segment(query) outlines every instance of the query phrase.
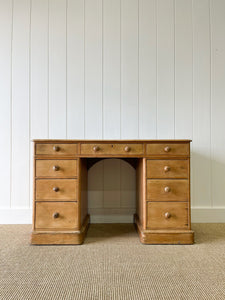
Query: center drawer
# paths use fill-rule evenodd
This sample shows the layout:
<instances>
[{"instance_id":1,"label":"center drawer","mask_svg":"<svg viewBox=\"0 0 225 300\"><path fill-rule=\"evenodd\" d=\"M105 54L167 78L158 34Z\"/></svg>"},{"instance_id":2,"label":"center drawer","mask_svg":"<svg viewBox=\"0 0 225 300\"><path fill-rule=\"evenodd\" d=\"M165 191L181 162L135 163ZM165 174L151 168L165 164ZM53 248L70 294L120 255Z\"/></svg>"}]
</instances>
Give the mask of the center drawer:
<instances>
[{"instance_id":1,"label":"center drawer","mask_svg":"<svg viewBox=\"0 0 225 300\"><path fill-rule=\"evenodd\" d=\"M36 202L35 217L35 228L38 229L61 229L59 228L66 229L74 229L78 227L78 207L76 202Z\"/></svg>"},{"instance_id":2,"label":"center drawer","mask_svg":"<svg viewBox=\"0 0 225 300\"><path fill-rule=\"evenodd\" d=\"M84 155L127 155L125 156L134 155L139 155L143 154L143 144L88 144L84 143L86 144L81 144L81 154Z\"/></svg>"},{"instance_id":3,"label":"center drawer","mask_svg":"<svg viewBox=\"0 0 225 300\"><path fill-rule=\"evenodd\" d=\"M77 180L75 179L36 179L36 200L77 200L77 192L78 188L77 185Z\"/></svg>"},{"instance_id":4,"label":"center drawer","mask_svg":"<svg viewBox=\"0 0 225 300\"><path fill-rule=\"evenodd\" d=\"M147 178L153 179L162 178L188 178L189 176L189 161L187 160L147 160Z\"/></svg>"},{"instance_id":5,"label":"center drawer","mask_svg":"<svg viewBox=\"0 0 225 300\"><path fill-rule=\"evenodd\" d=\"M51 177L56 178L56 177L60 178L65 177L76 177L77 175L77 160L47 160L39 159L41 160L36 160L36 177Z\"/></svg>"}]
</instances>

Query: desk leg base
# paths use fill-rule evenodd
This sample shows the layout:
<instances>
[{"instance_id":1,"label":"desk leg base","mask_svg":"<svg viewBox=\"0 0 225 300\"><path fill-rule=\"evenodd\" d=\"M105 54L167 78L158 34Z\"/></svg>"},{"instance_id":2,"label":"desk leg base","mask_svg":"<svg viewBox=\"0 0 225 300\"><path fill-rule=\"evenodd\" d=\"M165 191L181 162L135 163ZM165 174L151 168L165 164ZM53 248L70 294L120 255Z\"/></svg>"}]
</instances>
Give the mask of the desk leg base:
<instances>
[{"instance_id":1,"label":"desk leg base","mask_svg":"<svg viewBox=\"0 0 225 300\"><path fill-rule=\"evenodd\" d=\"M90 218L88 214L84 222L80 231L36 231L34 230L31 234L31 244L34 245L78 245L83 243L88 229L89 224L89 220Z\"/></svg>"},{"instance_id":2,"label":"desk leg base","mask_svg":"<svg viewBox=\"0 0 225 300\"><path fill-rule=\"evenodd\" d=\"M175 244L179 245L180 244L189 245L194 243L194 232L191 230L147 230L143 229L142 225L140 224L138 216L135 213L134 218L134 222L140 238L140 242L144 244Z\"/></svg>"}]
</instances>

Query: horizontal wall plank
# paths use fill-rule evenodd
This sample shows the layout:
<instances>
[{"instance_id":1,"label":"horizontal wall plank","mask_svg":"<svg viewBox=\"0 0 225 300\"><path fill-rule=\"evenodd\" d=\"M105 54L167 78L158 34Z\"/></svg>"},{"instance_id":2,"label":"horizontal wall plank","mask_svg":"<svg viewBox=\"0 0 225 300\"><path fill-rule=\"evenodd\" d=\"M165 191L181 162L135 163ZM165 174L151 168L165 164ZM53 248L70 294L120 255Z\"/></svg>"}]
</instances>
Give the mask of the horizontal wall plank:
<instances>
[{"instance_id":1,"label":"horizontal wall plank","mask_svg":"<svg viewBox=\"0 0 225 300\"><path fill-rule=\"evenodd\" d=\"M84 138L84 70L84 4L84 0L68 0L67 19L67 137L73 139L79 139Z\"/></svg>"},{"instance_id":2,"label":"horizontal wall plank","mask_svg":"<svg viewBox=\"0 0 225 300\"><path fill-rule=\"evenodd\" d=\"M193 131L192 154L192 196L193 194L192 201L193 205L203 206L211 206L211 151L210 147L211 139L211 90L210 73L211 69L210 32L210 12L209 1L199 0L193 2L193 83Z\"/></svg>"},{"instance_id":3,"label":"horizontal wall plank","mask_svg":"<svg viewBox=\"0 0 225 300\"><path fill-rule=\"evenodd\" d=\"M102 124L102 0L86 0L85 3L85 71L85 138L89 139L94 138L101 139L103 131Z\"/></svg>"},{"instance_id":4,"label":"horizontal wall plank","mask_svg":"<svg viewBox=\"0 0 225 300\"><path fill-rule=\"evenodd\" d=\"M67 36L66 23L67 11L66 0L49 0L49 138L67 138L67 90L66 86L67 78L66 66L67 62L66 55L66 40Z\"/></svg>"},{"instance_id":5,"label":"horizontal wall plank","mask_svg":"<svg viewBox=\"0 0 225 300\"><path fill-rule=\"evenodd\" d=\"M120 45L121 47L120 40L121 39L120 32L120 0L104 0L103 5L103 54L102 52L103 58L103 138L118 139L120 138L120 100L120 80L121 82L120 73Z\"/></svg>"},{"instance_id":6,"label":"horizontal wall plank","mask_svg":"<svg viewBox=\"0 0 225 300\"><path fill-rule=\"evenodd\" d=\"M211 138L212 160L212 205L215 207L224 205L224 193L225 171L225 141L224 128L225 123L224 119L225 111L225 102L224 98L225 92L225 36L224 32L225 24L225 1L219 0L211 1L211 57L212 61L211 80L211 87L212 89L211 94L212 98L211 109Z\"/></svg>"},{"instance_id":7,"label":"horizontal wall plank","mask_svg":"<svg viewBox=\"0 0 225 300\"><path fill-rule=\"evenodd\" d=\"M123 0L121 3L121 138L128 139L137 138L139 137L138 118L139 105L138 102L138 0Z\"/></svg>"},{"instance_id":8,"label":"horizontal wall plank","mask_svg":"<svg viewBox=\"0 0 225 300\"><path fill-rule=\"evenodd\" d=\"M156 0L157 6L157 138L174 138L175 133L174 130L174 117L175 113L174 108L174 1L172 0Z\"/></svg>"},{"instance_id":9,"label":"horizontal wall plank","mask_svg":"<svg viewBox=\"0 0 225 300\"><path fill-rule=\"evenodd\" d=\"M12 136L12 171L11 194L11 207L29 207L29 178L29 157L30 153L29 149L30 129L30 119L29 115L30 105L30 81L29 74L30 30L30 0L22 0L20 1L14 1L13 16L12 58Z\"/></svg>"},{"instance_id":10,"label":"horizontal wall plank","mask_svg":"<svg viewBox=\"0 0 225 300\"><path fill-rule=\"evenodd\" d=\"M140 0L139 3L139 138L146 139L156 138L157 134L157 124L156 120L157 112L157 102L156 104L157 90L156 91L157 84L156 78L157 72L157 62L156 34L157 30L156 21L156 0Z\"/></svg>"},{"instance_id":11,"label":"horizontal wall plank","mask_svg":"<svg viewBox=\"0 0 225 300\"><path fill-rule=\"evenodd\" d=\"M10 207L11 187L11 61L12 31L12 1L6 1L0 0L0 39L1 43L0 50L0 99L1 103L0 116L0 150L1 148L0 163L1 167L4 172L0 172L0 184L1 196L0 207Z\"/></svg>"},{"instance_id":12,"label":"horizontal wall plank","mask_svg":"<svg viewBox=\"0 0 225 300\"><path fill-rule=\"evenodd\" d=\"M30 59L30 76L31 80L30 87L31 88L30 93L31 97L30 102L30 107L31 129L30 127L31 134L31 138L48 138L49 129L48 126L49 117L48 102L48 45L48 2L44 0L33 0L31 10L31 24Z\"/></svg>"}]
</instances>

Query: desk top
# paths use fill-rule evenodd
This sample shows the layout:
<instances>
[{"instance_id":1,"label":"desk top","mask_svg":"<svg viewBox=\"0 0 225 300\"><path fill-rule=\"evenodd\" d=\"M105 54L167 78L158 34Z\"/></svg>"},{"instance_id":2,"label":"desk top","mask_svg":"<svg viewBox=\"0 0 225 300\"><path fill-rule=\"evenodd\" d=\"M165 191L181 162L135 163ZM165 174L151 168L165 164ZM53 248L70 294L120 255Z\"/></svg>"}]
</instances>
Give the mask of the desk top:
<instances>
[{"instance_id":1,"label":"desk top","mask_svg":"<svg viewBox=\"0 0 225 300\"><path fill-rule=\"evenodd\" d=\"M104 139L60 139L34 139L31 141L39 143L53 143L51 142L58 143L189 143L193 140L187 139L135 139L130 139L126 140L120 139L116 140L114 139L112 140Z\"/></svg>"}]
</instances>

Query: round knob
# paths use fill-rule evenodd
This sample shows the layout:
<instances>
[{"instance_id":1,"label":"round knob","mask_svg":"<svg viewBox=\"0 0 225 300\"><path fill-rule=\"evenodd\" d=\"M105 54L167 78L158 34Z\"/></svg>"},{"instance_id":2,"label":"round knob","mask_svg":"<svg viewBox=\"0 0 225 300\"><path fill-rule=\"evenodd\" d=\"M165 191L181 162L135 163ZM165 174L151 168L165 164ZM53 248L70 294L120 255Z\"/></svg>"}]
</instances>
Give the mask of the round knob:
<instances>
[{"instance_id":1,"label":"round knob","mask_svg":"<svg viewBox=\"0 0 225 300\"><path fill-rule=\"evenodd\" d=\"M128 152L132 149L128 146L127 146L123 149L127 152Z\"/></svg>"},{"instance_id":2,"label":"round knob","mask_svg":"<svg viewBox=\"0 0 225 300\"><path fill-rule=\"evenodd\" d=\"M59 188L57 187L53 187L53 191L58 192L59 190Z\"/></svg>"},{"instance_id":3,"label":"round knob","mask_svg":"<svg viewBox=\"0 0 225 300\"><path fill-rule=\"evenodd\" d=\"M99 151L100 150L99 146L94 146L93 149L95 152Z\"/></svg>"},{"instance_id":4,"label":"round knob","mask_svg":"<svg viewBox=\"0 0 225 300\"><path fill-rule=\"evenodd\" d=\"M171 214L168 212L165 213L165 218L168 219L171 217Z\"/></svg>"},{"instance_id":5,"label":"round knob","mask_svg":"<svg viewBox=\"0 0 225 300\"><path fill-rule=\"evenodd\" d=\"M166 172L170 171L170 167L169 166L165 166L164 169L165 173Z\"/></svg>"},{"instance_id":6,"label":"round knob","mask_svg":"<svg viewBox=\"0 0 225 300\"><path fill-rule=\"evenodd\" d=\"M59 213L58 212L54 212L53 214L53 218L55 218L55 219L59 217Z\"/></svg>"},{"instance_id":7,"label":"round knob","mask_svg":"<svg viewBox=\"0 0 225 300\"><path fill-rule=\"evenodd\" d=\"M57 152L61 149L60 148L59 146L53 146L53 150Z\"/></svg>"},{"instance_id":8,"label":"round knob","mask_svg":"<svg viewBox=\"0 0 225 300\"><path fill-rule=\"evenodd\" d=\"M164 149L165 152L168 152L172 149L168 146L166 146Z\"/></svg>"},{"instance_id":9,"label":"round knob","mask_svg":"<svg viewBox=\"0 0 225 300\"><path fill-rule=\"evenodd\" d=\"M171 191L170 187L166 186L164 189L165 192L167 193Z\"/></svg>"},{"instance_id":10,"label":"round knob","mask_svg":"<svg viewBox=\"0 0 225 300\"><path fill-rule=\"evenodd\" d=\"M53 171L57 171L61 168L59 166L53 166Z\"/></svg>"}]
</instances>

